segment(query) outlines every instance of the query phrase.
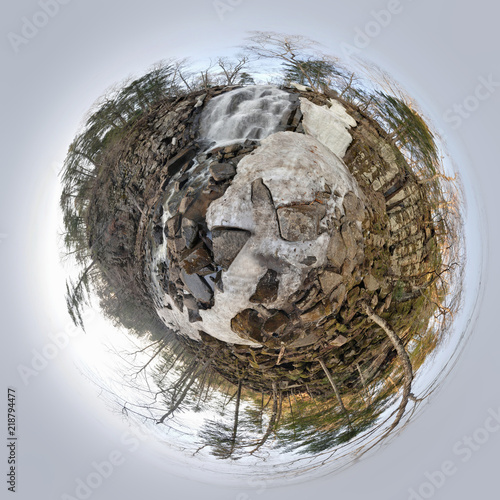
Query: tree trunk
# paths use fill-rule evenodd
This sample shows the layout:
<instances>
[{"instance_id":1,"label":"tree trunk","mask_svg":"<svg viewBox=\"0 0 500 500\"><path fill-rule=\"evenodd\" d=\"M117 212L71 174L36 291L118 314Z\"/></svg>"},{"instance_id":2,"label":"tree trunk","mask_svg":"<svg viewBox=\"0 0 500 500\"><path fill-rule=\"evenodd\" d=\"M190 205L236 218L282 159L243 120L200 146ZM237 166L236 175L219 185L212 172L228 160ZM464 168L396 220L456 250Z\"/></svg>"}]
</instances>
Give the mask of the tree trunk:
<instances>
[{"instance_id":1,"label":"tree trunk","mask_svg":"<svg viewBox=\"0 0 500 500\"><path fill-rule=\"evenodd\" d=\"M344 405L341 396L340 392L335 382L332 377L330 372L321 358L319 362L329 381L334 390L340 407L342 412L346 417L349 425L352 429L352 424L350 419L349 414Z\"/></svg>"}]
</instances>

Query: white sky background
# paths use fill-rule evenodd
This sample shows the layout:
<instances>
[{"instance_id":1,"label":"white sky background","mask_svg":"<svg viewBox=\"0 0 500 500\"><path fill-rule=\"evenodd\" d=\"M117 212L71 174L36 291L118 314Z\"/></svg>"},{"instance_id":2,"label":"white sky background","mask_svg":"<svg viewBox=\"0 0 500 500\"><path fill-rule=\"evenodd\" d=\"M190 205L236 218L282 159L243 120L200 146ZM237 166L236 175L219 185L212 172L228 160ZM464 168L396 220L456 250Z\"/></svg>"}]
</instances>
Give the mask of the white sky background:
<instances>
[{"instance_id":1,"label":"white sky background","mask_svg":"<svg viewBox=\"0 0 500 500\"><path fill-rule=\"evenodd\" d=\"M239 44L245 29L269 29L304 33L332 47L343 41L352 42L355 28L371 20L370 10L384 8L386 4L364 0L351 4L327 4L314 0L306 5L293 2L244 1L220 21L211 2L171 3L144 2L126 3L110 0L105 3L95 1L69 3L19 54L14 54L4 36L3 50L2 157L0 183L0 233L9 235L0 244L1 307L5 345L2 366L5 384L18 388L20 449L19 498L59 498L63 492L74 493L75 479L91 472L91 462L103 460L116 448L126 454L126 462L93 494L92 499L158 497L166 490L174 499L181 490L184 498L237 498L240 492L255 498L296 498L341 490L347 498L408 498L408 488L420 485L426 471L436 470L445 460L454 460L461 470L433 497L439 499L482 497L497 489L495 472L500 435L493 435L467 465L452 454L453 444L485 422L488 408L499 408L497 354L498 350L497 301L498 263L488 260L487 287L476 330L463 356L443 390L421 417L384 451L340 475L287 489L262 491L259 485L246 485L236 491L175 478L149 461L146 445L133 452L120 442L121 431L98 405L94 393L75 371L73 360L81 345L78 338L25 387L17 373L18 364L30 365L32 349L41 350L48 341L48 333L61 330L67 322L61 290L61 276L42 270L54 264L52 225L56 203L54 162L61 163L85 112L104 89L132 73L140 74L157 60L172 56L221 54L229 46ZM436 6L428 2L403 2L404 10L362 53L388 70L423 106L437 124L445 110L474 92L478 76L500 75L496 49L500 43L493 6L485 0L478 1L473 12L469 4L444 0ZM486 102L447 141L459 164L467 166L489 219L480 216L489 236L489 253L498 250L498 224L495 218L499 177L495 150L500 92ZM23 0L4 9L0 32L19 31L22 16L32 16L39 8L36 2ZM466 34L459 26L468 25Z\"/></svg>"}]
</instances>

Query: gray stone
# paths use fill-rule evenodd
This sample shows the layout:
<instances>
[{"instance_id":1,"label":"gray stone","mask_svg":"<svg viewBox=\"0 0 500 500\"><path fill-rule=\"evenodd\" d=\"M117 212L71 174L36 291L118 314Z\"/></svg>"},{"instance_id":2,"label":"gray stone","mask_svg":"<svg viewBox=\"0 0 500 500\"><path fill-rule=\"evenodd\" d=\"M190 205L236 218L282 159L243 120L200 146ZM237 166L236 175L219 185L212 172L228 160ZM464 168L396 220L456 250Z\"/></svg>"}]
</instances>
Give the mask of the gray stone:
<instances>
[{"instance_id":1,"label":"gray stone","mask_svg":"<svg viewBox=\"0 0 500 500\"><path fill-rule=\"evenodd\" d=\"M285 241L309 241L318 238L319 223L324 214L324 206L306 205L296 205L298 206L283 207L279 208L277 212L281 236Z\"/></svg>"},{"instance_id":2,"label":"gray stone","mask_svg":"<svg viewBox=\"0 0 500 500\"><path fill-rule=\"evenodd\" d=\"M304 297L297 301L296 305L299 310L305 311L311 307L317 301L317 297L319 293L319 287L313 287L308 291L307 291Z\"/></svg>"},{"instance_id":3,"label":"gray stone","mask_svg":"<svg viewBox=\"0 0 500 500\"><path fill-rule=\"evenodd\" d=\"M331 271L325 270L319 277L319 278L323 292L328 295L343 282L343 276Z\"/></svg>"},{"instance_id":4,"label":"gray stone","mask_svg":"<svg viewBox=\"0 0 500 500\"><path fill-rule=\"evenodd\" d=\"M361 232L356 223L352 222L347 222L342 225L341 230L341 234L346 248L347 254L347 258L350 260L354 260L358 251L358 249L363 247L363 237Z\"/></svg>"},{"instance_id":5,"label":"gray stone","mask_svg":"<svg viewBox=\"0 0 500 500\"><path fill-rule=\"evenodd\" d=\"M353 221L358 221L363 222L365 217L364 210L364 203L352 192L348 192L345 196L343 202L343 206L345 213L347 219Z\"/></svg>"},{"instance_id":6,"label":"gray stone","mask_svg":"<svg viewBox=\"0 0 500 500\"><path fill-rule=\"evenodd\" d=\"M200 242L181 262L181 266L187 274L193 274L197 273L205 268L212 263L212 259L204 245Z\"/></svg>"},{"instance_id":7,"label":"gray stone","mask_svg":"<svg viewBox=\"0 0 500 500\"><path fill-rule=\"evenodd\" d=\"M184 196L181 201L178 208L178 212L182 214L184 214L192 203L194 199L193 195L189 193Z\"/></svg>"},{"instance_id":8,"label":"gray stone","mask_svg":"<svg viewBox=\"0 0 500 500\"><path fill-rule=\"evenodd\" d=\"M330 301L338 306L339 306L344 302L347 293L346 286L342 283L333 291L330 297Z\"/></svg>"},{"instance_id":9,"label":"gray stone","mask_svg":"<svg viewBox=\"0 0 500 500\"><path fill-rule=\"evenodd\" d=\"M276 271L269 269L265 274L259 281L257 285L255 293L249 298L250 302L255 303L268 303L273 302L277 299L278 295L279 283L278 274Z\"/></svg>"},{"instance_id":10,"label":"gray stone","mask_svg":"<svg viewBox=\"0 0 500 500\"><path fill-rule=\"evenodd\" d=\"M184 216L181 226L182 236L186 242L187 248L193 248L198 236L198 224L195 222L185 217Z\"/></svg>"},{"instance_id":11,"label":"gray stone","mask_svg":"<svg viewBox=\"0 0 500 500\"><path fill-rule=\"evenodd\" d=\"M317 262L317 258L314 256L307 256L306 258L301 261L301 264L308 266L312 266L313 265Z\"/></svg>"},{"instance_id":12,"label":"gray stone","mask_svg":"<svg viewBox=\"0 0 500 500\"><path fill-rule=\"evenodd\" d=\"M375 291L380 288L380 284L374 276L370 274L363 278L363 280L365 287L368 291Z\"/></svg>"},{"instance_id":13,"label":"gray stone","mask_svg":"<svg viewBox=\"0 0 500 500\"><path fill-rule=\"evenodd\" d=\"M325 306L321 302L300 316L300 319L305 323L313 322L317 322L324 318L326 314Z\"/></svg>"},{"instance_id":14,"label":"gray stone","mask_svg":"<svg viewBox=\"0 0 500 500\"><path fill-rule=\"evenodd\" d=\"M180 231L181 225L181 216L182 215L178 214L167 220L165 227L166 235L168 238L172 238L178 235Z\"/></svg>"},{"instance_id":15,"label":"gray stone","mask_svg":"<svg viewBox=\"0 0 500 500\"><path fill-rule=\"evenodd\" d=\"M332 233L331 237L327 251L327 257L332 266L338 269L341 268L347 256L347 250L344 242L340 232L334 229Z\"/></svg>"},{"instance_id":16,"label":"gray stone","mask_svg":"<svg viewBox=\"0 0 500 500\"><path fill-rule=\"evenodd\" d=\"M282 311L278 311L265 321L263 328L265 332L269 335L279 336L285 329L289 322L288 316Z\"/></svg>"},{"instance_id":17,"label":"gray stone","mask_svg":"<svg viewBox=\"0 0 500 500\"><path fill-rule=\"evenodd\" d=\"M227 180L235 176L236 170L234 166L228 163L212 163L210 166L210 173L216 182Z\"/></svg>"},{"instance_id":18,"label":"gray stone","mask_svg":"<svg viewBox=\"0 0 500 500\"><path fill-rule=\"evenodd\" d=\"M153 238L157 246L158 245L162 245L163 241L163 229L161 226L157 225L153 227Z\"/></svg>"},{"instance_id":19,"label":"gray stone","mask_svg":"<svg viewBox=\"0 0 500 500\"><path fill-rule=\"evenodd\" d=\"M198 304L195 298L191 295L184 295L183 299L184 301L185 306L189 309L196 310L198 309Z\"/></svg>"},{"instance_id":20,"label":"gray stone","mask_svg":"<svg viewBox=\"0 0 500 500\"><path fill-rule=\"evenodd\" d=\"M251 191L251 199L252 203L259 205L268 205L270 204L274 206L272 196L267 186L263 183L262 177L252 182Z\"/></svg>"},{"instance_id":21,"label":"gray stone","mask_svg":"<svg viewBox=\"0 0 500 500\"><path fill-rule=\"evenodd\" d=\"M188 307L188 321L191 323L202 321L202 317L200 315L198 310L196 309L189 309Z\"/></svg>"},{"instance_id":22,"label":"gray stone","mask_svg":"<svg viewBox=\"0 0 500 500\"><path fill-rule=\"evenodd\" d=\"M165 167L170 177L174 176L177 173L196 156L196 146L189 146L176 155L176 156L169 160Z\"/></svg>"},{"instance_id":23,"label":"gray stone","mask_svg":"<svg viewBox=\"0 0 500 500\"><path fill-rule=\"evenodd\" d=\"M177 237L179 238L168 238L167 243L167 245L173 253L178 254L182 252L186 247L185 241L183 238Z\"/></svg>"},{"instance_id":24,"label":"gray stone","mask_svg":"<svg viewBox=\"0 0 500 500\"><path fill-rule=\"evenodd\" d=\"M348 342L348 339L342 335L338 335L336 338L331 341L331 344L336 347L340 347L344 345Z\"/></svg>"},{"instance_id":25,"label":"gray stone","mask_svg":"<svg viewBox=\"0 0 500 500\"><path fill-rule=\"evenodd\" d=\"M292 343L291 343L289 347L294 348L300 347L304 347L315 344L319 339L318 335L317 334L313 332L303 338L296 340Z\"/></svg>"},{"instance_id":26,"label":"gray stone","mask_svg":"<svg viewBox=\"0 0 500 500\"><path fill-rule=\"evenodd\" d=\"M258 312L252 309L244 309L231 319L231 329L241 337L247 339L251 339L260 342L266 341L262 331L263 319L259 316Z\"/></svg>"},{"instance_id":27,"label":"gray stone","mask_svg":"<svg viewBox=\"0 0 500 500\"><path fill-rule=\"evenodd\" d=\"M199 301L206 304L210 303L213 295L212 289L209 286L204 279L195 274L188 274L183 270L181 273L181 278L184 284L190 293Z\"/></svg>"},{"instance_id":28,"label":"gray stone","mask_svg":"<svg viewBox=\"0 0 500 500\"><path fill-rule=\"evenodd\" d=\"M251 233L248 231L240 229L228 228L218 228L212 230L212 237L214 258L215 262L227 270L250 237Z\"/></svg>"}]
</instances>

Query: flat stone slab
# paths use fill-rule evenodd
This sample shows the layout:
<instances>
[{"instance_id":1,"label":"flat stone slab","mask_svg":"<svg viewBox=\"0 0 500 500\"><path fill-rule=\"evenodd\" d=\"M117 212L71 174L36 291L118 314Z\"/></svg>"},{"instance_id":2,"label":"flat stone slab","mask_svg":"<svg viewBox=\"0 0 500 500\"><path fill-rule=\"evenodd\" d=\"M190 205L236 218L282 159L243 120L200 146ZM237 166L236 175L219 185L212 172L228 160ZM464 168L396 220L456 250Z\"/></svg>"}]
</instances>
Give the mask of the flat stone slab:
<instances>
[{"instance_id":1,"label":"flat stone slab","mask_svg":"<svg viewBox=\"0 0 500 500\"><path fill-rule=\"evenodd\" d=\"M276 271L269 269L263 277L259 281L257 285L255 293L250 297L250 302L255 303L268 303L273 302L277 299L278 295L279 285L278 273Z\"/></svg>"},{"instance_id":2,"label":"flat stone slab","mask_svg":"<svg viewBox=\"0 0 500 500\"><path fill-rule=\"evenodd\" d=\"M336 273L331 271L325 270L319 277L321 287L324 293L328 295L338 286L342 283L344 279L342 275Z\"/></svg>"},{"instance_id":3,"label":"flat stone slab","mask_svg":"<svg viewBox=\"0 0 500 500\"><path fill-rule=\"evenodd\" d=\"M249 239L251 235L249 231L233 228L218 228L212 230L212 237L214 258L215 262L227 270L238 254Z\"/></svg>"},{"instance_id":4,"label":"flat stone slab","mask_svg":"<svg viewBox=\"0 0 500 500\"><path fill-rule=\"evenodd\" d=\"M199 243L181 262L181 266L187 274L195 274L212 264L212 260L207 250L204 246L203 243Z\"/></svg>"},{"instance_id":5,"label":"flat stone slab","mask_svg":"<svg viewBox=\"0 0 500 500\"><path fill-rule=\"evenodd\" d=\"M273 335L278 336L284 331L289 322L288 316L282 311L278 311L265 321L263 328L265 332L269 335Z\"/></svg>"},{"instance_id":6,"label":"flat stone slab","mask_svg":"<svg viewBox=\"0 0 500 500\"><path fill-rule=\"evenodd\" d=\"M263 342L265 339L262 330L263 320L255 310L251 309L245 309L232 318L231 323L231 329L241 337L248 340L250 338L258 342Z\"/></svg>"},{"instance_id":7,"label":"flat stone slab","mask_svg":"<svg viewBox=\"0 0 500 500\"><path fill-rule=\"evenodd\" d=\"M322 211L319 207L311 205L296 205L298 206L282 207L277 210L281 236L285 241L309 241L318 238L319 223L324 213L324 206Z\"/></svg>"},{"instance_id":8,"label":"flat stone slab","mask_svg":"<svg viewBox=\"0 0 500 500\"><path fill-rule=\"evenodd\" d=\"M213 291L203 278L200 277L196 274L188 274L184 269L181 273L181 278L184 284L188 290L197 300L206 304L210 303L213 295Z\"/></svg>"},{"instance_id":9,"label":"flat stone slab","mask_svg":"<svg viewBox=\"0 0 500 500\"><path fill-rule=\"evenodd\" d=\"M228 163L212 163L209 168L211 176L218 182L226 180L231 178L236 175L236 170L234 166Z\"/></svg>"}]
</instances>

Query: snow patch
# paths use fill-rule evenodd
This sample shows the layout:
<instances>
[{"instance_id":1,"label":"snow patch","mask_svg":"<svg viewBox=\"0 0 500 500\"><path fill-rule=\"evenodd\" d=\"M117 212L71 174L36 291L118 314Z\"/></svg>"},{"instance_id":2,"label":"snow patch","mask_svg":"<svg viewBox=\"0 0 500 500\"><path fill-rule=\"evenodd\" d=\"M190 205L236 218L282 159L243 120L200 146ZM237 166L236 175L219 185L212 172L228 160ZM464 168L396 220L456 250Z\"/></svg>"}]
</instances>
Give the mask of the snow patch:
<instances>
[{"instance_id":1,"label":"snow patch","mask_svg":"<svg viewBox=\"0 0 500 500\"><path fill-rule=\"evenodd\" d=\"M306 134L311 135L329 149L340 158L344 157L348 147L352 141L352 135L347 131L358 123L348 114L343 106L336 100L330 99L331 107L319 106L304 98L300 98L301 106L301 110L303 114L303 126Z\"/></svg>"},{"instance_id":2,"label":"snow patch","mask_svg":"<svg viewBox=\"0 0 500 500\"><path fill-rule=\"evenodd\" d=\"M225 292L215 291L215 305L209 310L199 312L203 320L200 327L209 334L222 340L234 338L235 334L231 329L231 319L243 309L256 307L249 301L261 277L271 268L278 272L280 283L277 300L266 307L279 309L285 306L289 296L300 288L304 272L324 265L330 237L326 232L318 236L316 240L300 242L289 242L281 239L275 208L295 203L313 203L317 193L327 190L327 186L340 196L332 196L325 205L326 213L325 219L333 219L336 207L343 213L343 200L348 191L359 192L356 181L340 158L334 154L313 137L291 132L279 132L263 140L260 147L239 162L237 174L223 196L210 204L206 219L209 230L223 226L249 230L253 234L222 277ZM261 178L271 193L274 205L264 201L252 202L251 195L252 182ZM317 261L312 265L306 265L301 262L313 255ZM238 338L231 343L247 343Z\"/></svg>"}]
</instances>

